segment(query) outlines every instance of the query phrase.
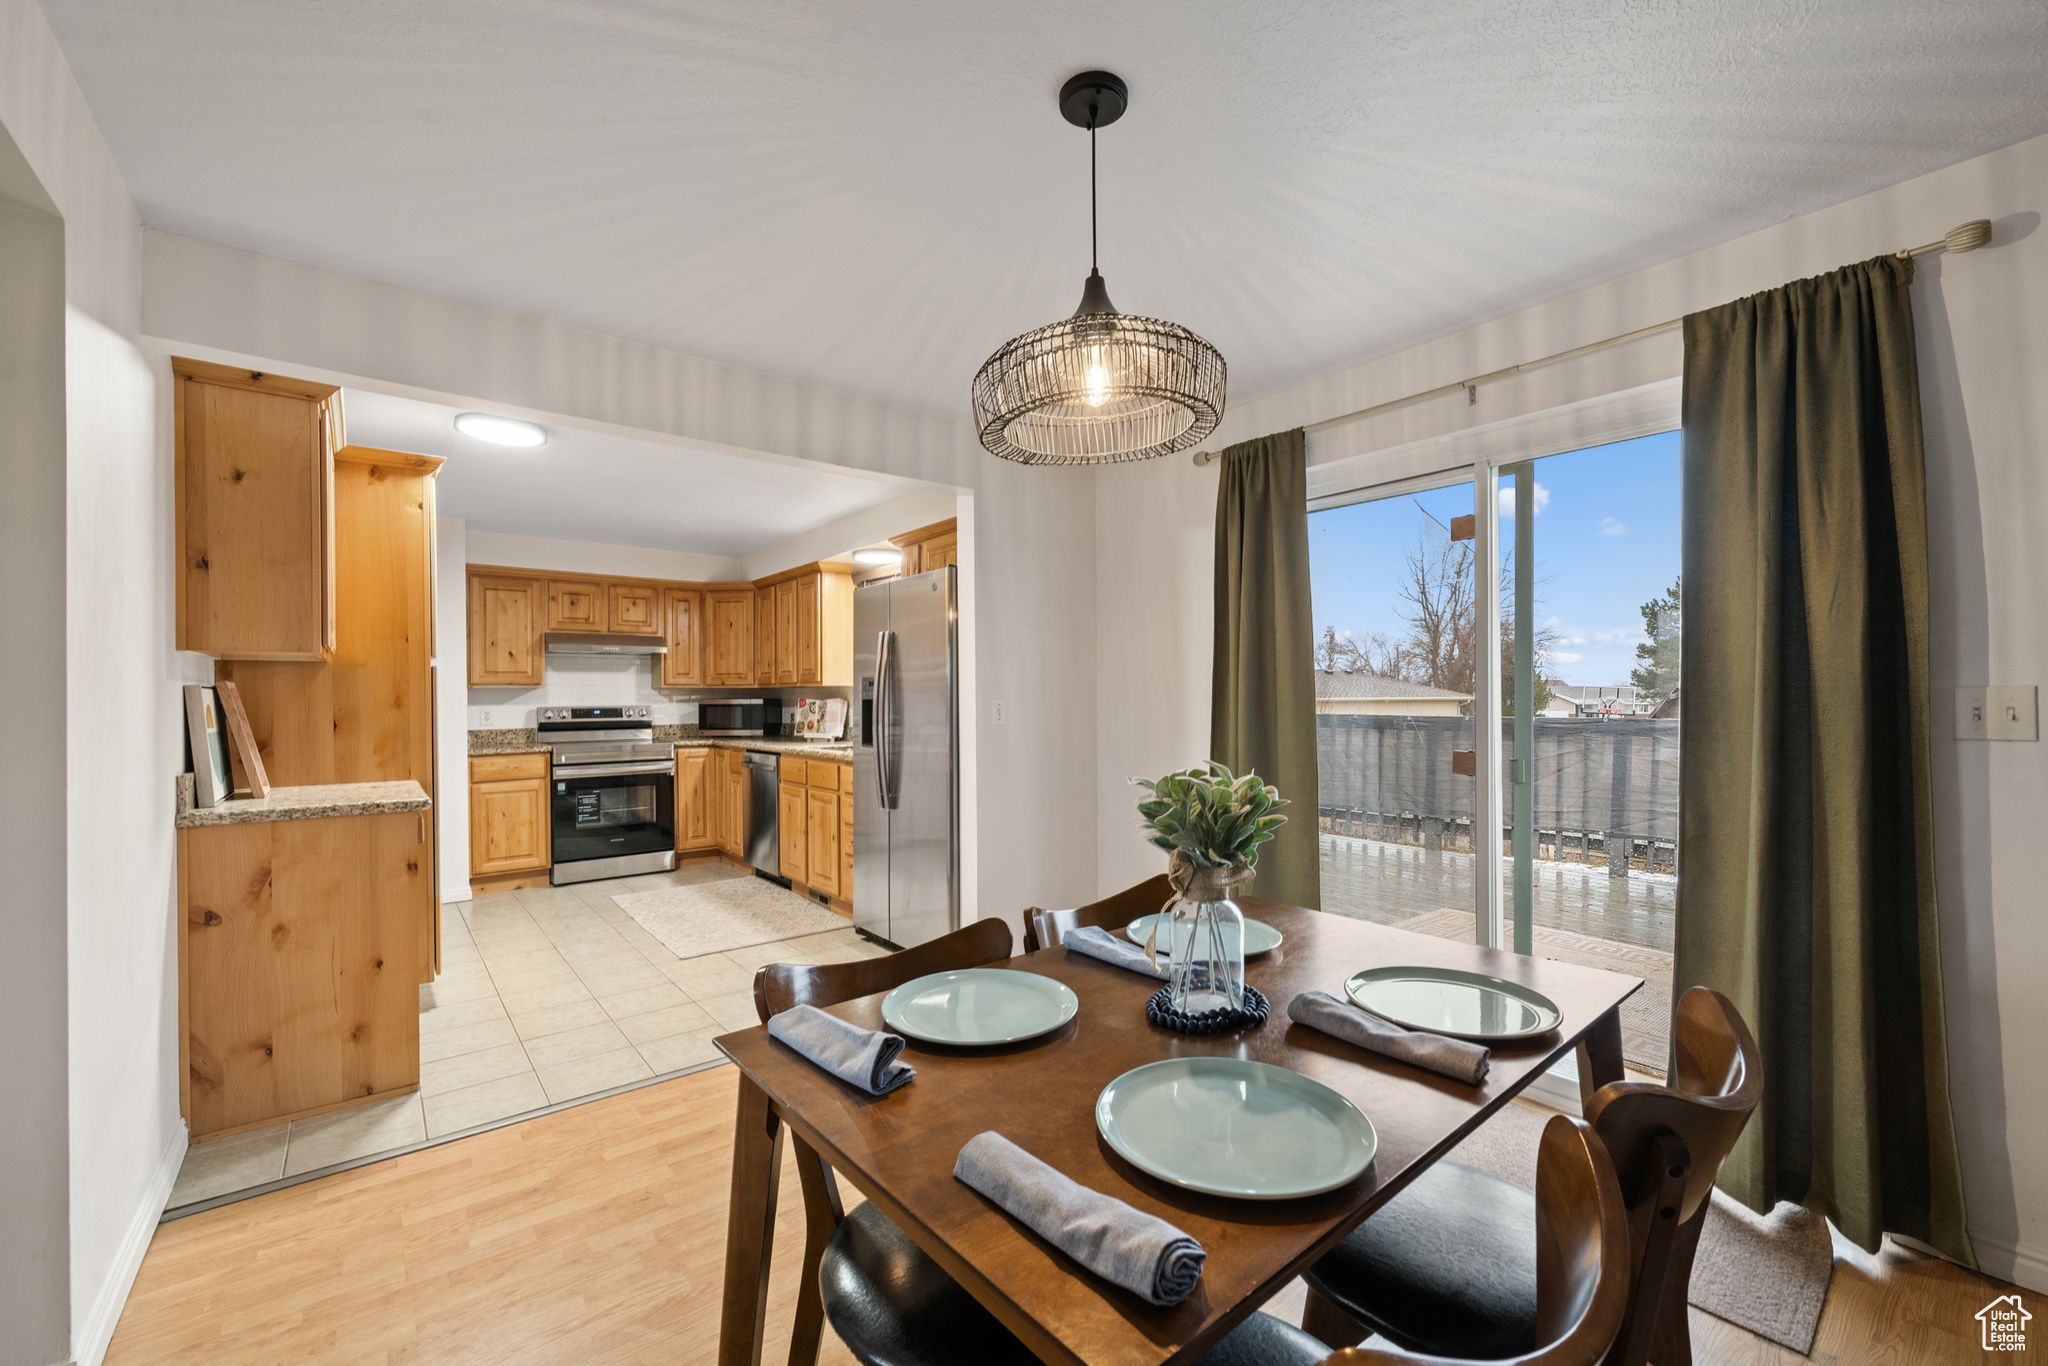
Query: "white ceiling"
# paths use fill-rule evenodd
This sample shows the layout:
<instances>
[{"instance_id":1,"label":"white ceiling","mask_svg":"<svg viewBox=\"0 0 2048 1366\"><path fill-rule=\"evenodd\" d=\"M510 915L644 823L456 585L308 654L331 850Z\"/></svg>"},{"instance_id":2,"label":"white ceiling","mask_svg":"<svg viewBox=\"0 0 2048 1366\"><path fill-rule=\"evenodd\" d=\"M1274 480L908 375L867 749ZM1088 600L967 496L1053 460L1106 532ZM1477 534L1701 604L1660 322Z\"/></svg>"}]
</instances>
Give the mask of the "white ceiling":
<instances>
[{"instance_id":1,"label":"white ceiling","mask_svg":"<svg viewBox=\"0 0 2048 1366\"><path fill-rule=\"evenodd\" d=\"M548 424L546 445L508 449L456 433L451 423L460 409L349 388L343 396L347 437L350 444L446 457L438 482L437 512L466 520L473 529L577 541L738 557L897 498L918 486L886 478L841 474Z\"/></svg>"},{"instance_id":2,"label":"white ceiling","mask_svg":"<svg viewBox=\"0 0 2048 1366\"><path fill-rule=\"evenodd\" d=\"M2048 131L2048 6L2037 0L1637 0L1138 3L935 0L884 5L742 0L320 0L42 0L147 223L167 230L947 412L965 412L969 378L996 344L1072 310L1087 268L1086 139L1053 109L1064 77L1100 64L1130 81L1132 112L1101 136L1103 269L1118 307L1187 323L1222 348L1236 397L1249 397Z\"/></svg>"}]
</instances>

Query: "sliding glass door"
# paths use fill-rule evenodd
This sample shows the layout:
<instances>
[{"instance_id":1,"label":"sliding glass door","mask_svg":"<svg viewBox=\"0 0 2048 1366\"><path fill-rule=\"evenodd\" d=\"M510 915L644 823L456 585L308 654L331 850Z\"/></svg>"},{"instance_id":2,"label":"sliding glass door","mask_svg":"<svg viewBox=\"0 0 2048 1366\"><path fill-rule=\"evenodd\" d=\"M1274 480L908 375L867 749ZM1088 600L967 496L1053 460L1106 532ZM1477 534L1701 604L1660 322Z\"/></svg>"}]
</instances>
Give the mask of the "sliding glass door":
<instances>
[{"instance_id":1,"label":"sliding glass door","mask_svg":"<svg viewBox=\"0 0 2048 1366\"><path fill-rule=\"evenodd\" d=\"M1325 500L1310 513L1320 774L1318 805L1325 910L1514 950L1630 972L1651 983L1624 1034L1629 1063L1661 1073L1669 991L1677 857L1677 671L1680 634L1678 438L1675 432L1523 460L1482 462L1453 472Z\"/></svg>"}]
</instances>

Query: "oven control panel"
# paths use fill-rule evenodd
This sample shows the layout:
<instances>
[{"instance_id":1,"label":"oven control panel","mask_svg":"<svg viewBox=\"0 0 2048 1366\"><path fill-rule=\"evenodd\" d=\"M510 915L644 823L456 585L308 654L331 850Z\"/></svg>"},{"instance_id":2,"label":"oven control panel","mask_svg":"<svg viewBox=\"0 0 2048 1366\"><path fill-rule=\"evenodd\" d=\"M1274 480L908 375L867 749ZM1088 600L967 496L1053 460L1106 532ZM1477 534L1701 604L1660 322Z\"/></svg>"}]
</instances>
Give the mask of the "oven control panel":
<instances>
[{"instance_id":1,"label":"oven control panel","mask_svg":"<svg viewBox=\"0 0 2048 1366\"><path fill-rule=\"evenodd\" d=\"M651 723L651 707L642 705L618 707L581 707L541 708L538 713L540 723L556 723L572 721L611 720Z\"/></svg>"}]
</instances>

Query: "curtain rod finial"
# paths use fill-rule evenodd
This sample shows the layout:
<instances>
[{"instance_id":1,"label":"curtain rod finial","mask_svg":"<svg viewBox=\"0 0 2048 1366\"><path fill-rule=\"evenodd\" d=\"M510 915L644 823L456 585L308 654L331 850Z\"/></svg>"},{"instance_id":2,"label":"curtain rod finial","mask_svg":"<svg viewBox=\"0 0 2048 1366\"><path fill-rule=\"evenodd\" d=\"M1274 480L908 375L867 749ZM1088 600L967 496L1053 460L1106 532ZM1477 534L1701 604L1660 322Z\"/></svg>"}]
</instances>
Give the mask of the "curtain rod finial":
<instances>
[{"instance_id":1,"label":"curtain rod finial","mask_svg":"<svg viewBox=\"0 0 2048 1366\"><path fill-rule=\"evenodd\" d=\"M1985 219L1978 219L1954 227L1946 234L1943 244L1947 252L1953 254L1975 250L1988 244L1992 234L1991 223Z\"/></svg>"},{"instance_id":2,"label":"curtain rod finial","mask_svg":"<svg viewBox=\"0 0 2048 1366\"><path fill-rule=\"evenodd\" d=\"M1215 453L1205 450L1198 450L1192 455L1193 463L1197 466L1205 466L1217 458Z\"/></svg>"}]
</instances>

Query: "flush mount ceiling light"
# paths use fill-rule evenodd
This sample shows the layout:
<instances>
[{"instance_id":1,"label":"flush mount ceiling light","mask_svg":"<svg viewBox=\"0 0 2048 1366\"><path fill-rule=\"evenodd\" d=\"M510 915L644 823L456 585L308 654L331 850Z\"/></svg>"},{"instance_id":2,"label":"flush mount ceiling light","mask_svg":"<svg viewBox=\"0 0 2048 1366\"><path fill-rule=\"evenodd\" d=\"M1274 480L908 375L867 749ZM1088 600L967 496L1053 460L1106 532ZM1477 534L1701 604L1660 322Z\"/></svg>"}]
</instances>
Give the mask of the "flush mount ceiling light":
<instances>
[{"instance_id":1,"label":"flush mount ceiling light","mask_svg":"<svg viewBox=\"0 0 2048 1366\"><path fill-rule=\"evenodd\" d=\"M456 416L453 424L458 431L471 438L499 445L517 447L532 447L544 444L547 439L546 430L539 425L521 420L475 412L467 412Z\"/></svg>"},{"instance_id":2,"label":"flush mount ceiling light","mask_svg":"<svg viewBox=\"0 0 2048 1366\"><path fill-rule=\"evenodd\" d=\"M870 548L856 550L852 557L855 563L867 566L882 566L899 564L902 557L901 550L890 548Z\"/></svg>"},{"instance_id":3,"label":"flush mount ceiling light","mask_svg":"<svg viewBox=\"0 0 2048 1366\"><path fill-rule=\"evenodd\" d=\"M1139 460L1180 451L1201 441L1214 429L1224 412L1226 368L1222 355L1204 339L1179 324L1115 311L1095 261L1095 131L1116 121L1129 105L1126 83L1111 73L1093 70L1070 79L1060 92L1060 110L1068 121L1089 131L1091 160L1091 268L1078 309L1070 318L1021 334L999 349L983 366L971 385L974 416L981 443L993 454L1028 464L1092 464Z\"/></svg>"}]
</instances>

